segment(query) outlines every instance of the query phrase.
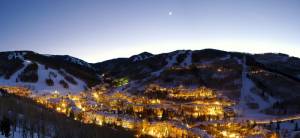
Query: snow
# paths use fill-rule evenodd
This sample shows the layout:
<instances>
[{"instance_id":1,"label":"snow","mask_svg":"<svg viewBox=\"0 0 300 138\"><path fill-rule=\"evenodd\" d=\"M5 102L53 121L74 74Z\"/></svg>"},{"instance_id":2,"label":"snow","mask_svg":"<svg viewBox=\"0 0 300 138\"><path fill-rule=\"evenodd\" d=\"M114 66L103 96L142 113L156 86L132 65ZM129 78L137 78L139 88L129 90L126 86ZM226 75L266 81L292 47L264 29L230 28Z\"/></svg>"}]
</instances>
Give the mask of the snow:
<instances>
[{"instance_id":1,"label":"snow","mask_svg":"<svg viewBox=\"0 0 300 138\"><path fill-rule=\"evenodd\" d=\"M16 81L18 78L19 74L21 74L21 72L32 62L30 61L25 60L23 63L24 66L19 70L12 75L11 75L9 80L6 79L2 77L0 77L0 84L3 85L13 86L16 85Z\"/></svg>"},{"instance_id":2,"label":"snow","mask_svg":"<svg viewBox=\"0 0 300 138\"><path fill-rule=\"evenodd\" d=\"M134 57L133 62L141 61L147 59L151 57L152 56L143 55L145 56L139 55L138 55Z\"/></svg>"},{"instance_id":3,"label":"snow","mask_svg":"<svg viewBox=\"0 0 300 138\"><path fill-rule=\"evenodd\" d=\"M17 127L15 131L14 131L12 135L12 131L9 138L24 138L22 129ZM36 133L34 133L33 136L33 138L38 138L38 134ZM28 133L27 131L27 137L24 137L26 138L31 138L29 131ZM0 138L6 138L6 137L0 134ZM45 136L45 138L50 138L47 136Z\"/></svg>"},{"instance_id":4,"label":"snow","mask_svg":"<svg viewBox=\"0 0 300 138\"><path fill-rule=\"evenodd\" d=\"M93 68L90 64L80 59L70 56L65 56L67 57L63 60L68 61L69 61L75 64L88 67L89 68ZM52 57L54 55L47 54L43 54L43 55L48 57Z\"/></svg>"},{"instance_id":5,"label":"snow","mask_svg":"<svg viewBox=\"0 0 300 138\"><path fill-rule=\"evenodd\" d=\"M133 62L139 61L144 59L143 58L143 57L139 55L135 57L134 56Z\"/></svg>"},{"instance_id":6,"label":"snow","mask_svg":"<svg viewBox=\"0 0 300 138\"><path fill-rule=\"evenodd\" d=\"M14 133L13 135L12 132L10 137L13 138L23 138L22 129L18 128L17 128L15 132ZM35 132L33 138L38 138L37 132L36 134ZM0 138L3 138L1 137L6 138L2 135L0 135ZM27 136L29 138L30 137L28 133Z\"/></svg>"},{"instance_id":7,"label":"snow","mask_svg":"<svg viewBox=\"0 0 300 138\"><path fill-rule=\"evenodd\" d=\"M242 85L240 99L238 107L239 109L242 113L241 113L244 117L257 118L263 117L263 118L268 116L260 112L263 109L270 107L276 100L270 96L268 97L269 101L266 101L261 97L254 93L253 93L252 89L256 87L255 86L253 82L247 76L247 66L245 63L245 57L244 60L243 64L242 81ZM258 109L250 109L247 105L247 103L257 103L259 107Z\"/></svg>"},{"instance_id":8,"label":"snow","mask_svg":"<svg viewBox=\"0 0 300 138\"><path fill-rule=\"evenodd\" d=\"M88 63L82 60L69 56L68 55L65 59L65 61L69 61L75 64L81 65L84 66L91 68L93 67Z\"/></svg>"},{"instance_id":9,"label":"snow","mask_svg":"<svg viewBox=\"0 0 300 138\"><path fill-rule=\"evenodd\" d=\"M141 61L152 57L154 56L152 54L147 52L144 52L137 55L135 55L129 58L132 59L133 62Z\"/></svg>"},{"instance_id":10,"label":"snow","mask_svg":"<svg viewBox=\"0 0 300 138\"><path fill-rule=\"evenodd\" d=\"M231 58L231 55L227 55L224 57L223 57L219 59L223 61L226 60L227 60Z\"/></svg>"},{"instance_id":11,"label":"snow","mask_svg":"<svg viewBox=\"0 0 300 138\"><path fill-rule=\"evenodd\" d=\"M74 78L74 79L77 83L77 85L70 83L64 79L64 76L63 76L56 70L50 68L46 69L44 65L38 64L38 81L35 83L22 82L20 81L16 82L16 81L21 73L31 62L32 61L29 61L25 60L23 64L24 64L24 67L13 74L8 80L2 77L0 79L0 83L1 85L10 86L17 86L26 87L38 94L50 93L54 91L58 91L62 94L67 94L68 92L77 93L75 92L80 92L85 90L86 84L81 80L69 74L64 71L66 74ZM68 89L64 88L59 82L61 80L65 80L65 82L68 83L69 87ZM48 86L46 83L46 79L50 78L49 77L53 80L54 84L53 86ZM51 76L50 74L56 74L56 77Z\"/></svg>"},{"instance_id":12,"label":"snow","mask_svg":"<svg viewBox=\"0 0 300 138\"><path fill-rule=\"evenodd\" d=\"M295 136L300 135L300 131L295 131L291 133L291 137L289 138L298 138Z\"/></svg>"},{"instance_id":13,"label":"snow","mask_svg":"<svg viewBox=\"0 0 300 138\"><path fill-rule=\"evenodd\" d=\"M43 54L43 55L48 57L52 57L54 55L47 54Z\"/></svg>"},{"instance_id":14,"label":"snow","mask_svg":"<svg viewBox=\"0 0 300 138\"><path fill-rule=\"evenodd\" d=\"M181 66L186 67L191 65L192 63L192 51L188 51L187 53L187 57L185 59L180 65Z\"/></svg>"},{"instance_id":15,"label":"snow","mask_svg":"<svg viewBox=\"0 0 300 138\"><path fill-rule=\"evenodd\" d=\"M280 125L280 129L284 129L287 130L292 131L296 128L295 127L296 122L298 125L298 129L300 129L300 120L294 120L293 124L291 121L281 122ZM276 127L276 123L274 123L273 126Z\"/></svg>"},{"instance_id":16,"label":"snow","mask_svg":"<svg viewBox=\"0 0 300 138\"><path fill-rule=\"evenodd\" d=\"M291 121L280 122L279 124L275 122L271 125L272 130L276 130L280 132L281 137L288 138L296 138L295 136L298 134L300 134L300 120L293 120L293 122ZM295 131L296 125L297 123L298 127L297 131ZM280 130L277 130L277 125L279 125Z\"/></svg>"},{"instance_id":17,"label":"snow","mask_svg":"<svg viewBox=\"0 0 300 138\"><path fill-rule=\"evenodd\" d=\"M166 65L161 69L152 73L153 76L160 76L160 75L164 70L173 66L177 61L178 54L179 55L184 53L184 51L179 51L176 53L171 58L170 56L166 59L167 63L167 65Z\"/></svg>"},{"instance_id":18,"label":"snow","mask_svg":"<svg viewBox=\"0 0 300 138\"><path fill-rule=\"evenodd\" d=\"M24 52L11 52L8 56L8 58L9 60L18 59L24 60L24 57L22 57L28 53Z\"/></svg>"},{"instance_id":19,"label":"snow","mask_svg":"<svg viewBox=\"0 0 300 138\"><path fill-rule=\"evenodd\" d=\"M65 80L66 83L68 83L69 87L70 88L66 89L61 85L59 83L60 80L64 80L64 76L63 76L57 72L59 71L49 68L46 70L44 65L38 64L39 68L38 73L39 79L37 83L35 85L35 90L38 90L38 92L47 93L52 92L56 90L62 93L62 94L66 94L68 92L79 92L84 91L84 89L86 85L84 82L69 74L64 71L66 74L73 77L77 83L77 85L70 83ZM49 78L50 71L58 75L56 76L58 77L51 77L54 83L54 86L48 86L45 82L45 80Z\"/></svg>"},{"instance_id":20,"label":"snow","mask_svg":"<svg viewBox=\"0 0 300 138\"><path fill-rule=\"evenodd\" d=\"M238 64L242 65L243 64L242 60L235 57L234 59L238 62Z\"/></svg>"}]
</instances>

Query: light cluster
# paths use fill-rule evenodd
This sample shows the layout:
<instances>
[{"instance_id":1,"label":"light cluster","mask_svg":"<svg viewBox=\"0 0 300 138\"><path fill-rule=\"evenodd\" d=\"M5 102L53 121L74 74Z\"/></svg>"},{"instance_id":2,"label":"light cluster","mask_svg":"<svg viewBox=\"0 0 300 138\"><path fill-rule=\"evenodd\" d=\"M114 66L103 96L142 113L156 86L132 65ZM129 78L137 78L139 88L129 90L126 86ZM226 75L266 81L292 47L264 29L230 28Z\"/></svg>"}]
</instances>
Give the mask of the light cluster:
<instances>
[{"instance_id":1,"label":"light cluster","mask_svg":"<svg viewBox=\"0 0 300 138\"><path fill-rule=\"evenodd\" d=\"M235 138L260 135L258 136L269 137L270 133L261 128L255 127L246 123L233 123L229 121L235 118L235 113L232 108L234 102L221 95L210 89L202 87L193 89L188 89L183 87L167 88L156 85L151 85L145 88L145 95L133 95L126 92L111 92L105 84L101 87L77 94L72 94L62 95L56 91L52 93L41 95L34 95L27 89L16 87L3 87L8 93L33 99L38 103L46 107L85 123L91 123L99 125L117 126L132 130L136 132L136 136L171 137L201 137L205 135L210 135L219 138Z\"/></svg>"}]
</instances>

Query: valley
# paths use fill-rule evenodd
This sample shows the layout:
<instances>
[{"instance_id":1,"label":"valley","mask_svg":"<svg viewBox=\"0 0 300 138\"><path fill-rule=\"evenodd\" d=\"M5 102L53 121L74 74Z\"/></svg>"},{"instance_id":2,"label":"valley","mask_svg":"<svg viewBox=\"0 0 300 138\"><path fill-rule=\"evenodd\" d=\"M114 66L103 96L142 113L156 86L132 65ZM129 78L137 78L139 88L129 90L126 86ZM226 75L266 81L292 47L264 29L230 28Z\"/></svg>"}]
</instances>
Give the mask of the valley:
<instances>
[{"instance_id":1,"label":"valley","mask_svg":"<svg viewBox=\"0 0 300 138\"><path fill-rule=\"evenodd\" d=\"M18 67L19 71L12 73L2 72L3 76L8 74L7 78L3 77L0 85L1 95L10 95L31 100L42 107L80 123L103 127L123 129L134 133L135 137L161 137L242 138L251 137L272 138L297 136L299 131L298 125L300 118L296 97L300 95L297 91L300 85L299 81L293 78L293 74L297 74L297 68L289 64L293 64L300 60L282 55L286 62L269 61L262 55L257 56L249 54L229 52L209 49L194 51L177 51L155 55L144 53L127 58L115 59L94 64L90 64L66 55L64 61L71 66L64 66L55 63L57 57L60 61L62 56L46 56L30 52L18 52L11 55L6 52L3 56L8 55L9 64L2 64L2 67L12 68L11 63L24 63ZM281 73L286 70L293 70L295 72ZM275 68L274 64L278 64L283 66ZM33 67L27 69L31 63ZM7 62L2 58L2 63ZM283 84L275 86L271 84ZM292 61L287 64L288 59ZM287 107L284 105L293 105Z\"/></svg>"}]
</instances>

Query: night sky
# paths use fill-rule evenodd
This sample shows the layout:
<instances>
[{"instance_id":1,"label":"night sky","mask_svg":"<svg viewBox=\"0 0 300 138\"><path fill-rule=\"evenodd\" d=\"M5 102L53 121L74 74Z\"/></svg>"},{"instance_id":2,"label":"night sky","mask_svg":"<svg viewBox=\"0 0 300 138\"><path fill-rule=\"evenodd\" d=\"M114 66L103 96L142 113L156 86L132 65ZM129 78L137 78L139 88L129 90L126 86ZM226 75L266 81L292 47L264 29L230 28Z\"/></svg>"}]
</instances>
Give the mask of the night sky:
<instances>
[{"instance_id":1,"label":"night sky","mask_svg":"<svg viewBox=\"0 0 300 138\"><path fill-rule=\"evenodd\" d=\"M48 54L71 55L85 60L89 62L97 62L113 58L122 57L126 57L146 51L156 54L166 52L182 49L195 49L212 48L233 51L237 51L254 53L271 52L278 52L290 54L290 55L300 57L300 0L108 0L104 1L100 0L0 0L0 51L23 50L31 50L40 53Z\"/></svg>"}]
</instances>

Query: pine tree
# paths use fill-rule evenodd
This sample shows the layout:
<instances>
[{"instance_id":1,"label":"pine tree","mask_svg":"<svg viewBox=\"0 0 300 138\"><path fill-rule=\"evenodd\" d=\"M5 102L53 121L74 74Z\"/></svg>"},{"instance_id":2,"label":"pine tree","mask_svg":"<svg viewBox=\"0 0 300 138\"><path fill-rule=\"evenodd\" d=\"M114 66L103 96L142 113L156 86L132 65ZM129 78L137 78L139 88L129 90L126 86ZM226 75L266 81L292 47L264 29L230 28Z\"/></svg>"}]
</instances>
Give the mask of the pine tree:
<instances>
[{"instance_id":1,"label":"pine tree","mask_svg":"<svg viewBox=\"0 0 300 138\"><path fill-rule=\"evenodd\" d=\"M163 111L162 118L160 119L165 120L169 119L168 118L168 115L166 111Z\"/></svg>"},{"instance_id":2,"label":"pine tree","mask_svg":"<svg viewBox=\"0 0 300 138\"><path fill-rule=\"evenodd\" d=\"M278 130L279 132L280 128L280 122L277 122L276 130Z\"/></svg>"},{"instance_id":3,"label":"pine tree","mask_svg":"<svg viewBox=\"0 0 300 138\"><path fill-rule=\"evenodd\" d=\"M70 118L74 119L75 117L74 111L72 110L71 109L69 116Z\"/></svg>"},{"instance_id":4,"label":"pine tree","mask_svg":"<svg viewBox=\"0 0 300 138\"><path fill-rule=\"evenodd\" d=\"M2 135L5 135L5 137L9 137L10 135L11 123L9 119L5 116L3 116L1 123L1 129Z\"/></svg>"}]
</instances>

